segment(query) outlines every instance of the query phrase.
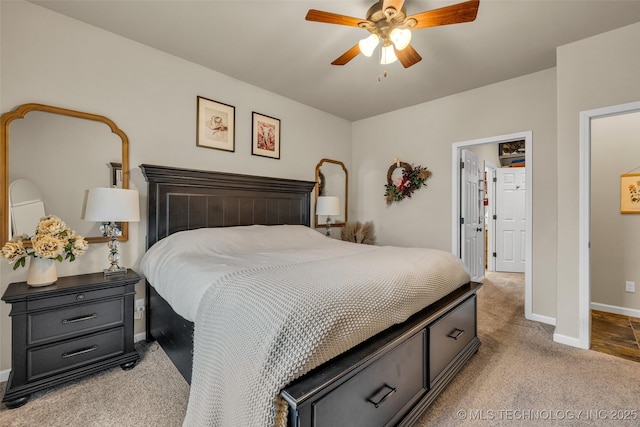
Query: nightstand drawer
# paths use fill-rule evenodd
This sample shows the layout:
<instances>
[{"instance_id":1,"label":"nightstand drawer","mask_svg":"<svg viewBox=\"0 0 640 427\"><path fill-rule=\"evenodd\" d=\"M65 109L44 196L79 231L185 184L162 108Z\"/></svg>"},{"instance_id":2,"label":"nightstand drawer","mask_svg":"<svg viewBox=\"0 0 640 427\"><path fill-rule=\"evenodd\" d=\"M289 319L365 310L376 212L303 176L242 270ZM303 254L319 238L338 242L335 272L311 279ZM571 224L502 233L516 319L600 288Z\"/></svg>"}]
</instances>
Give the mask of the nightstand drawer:
<instances>
[{"instance_id":1,"label":"nightstand drawer","mask_svg":"<svg viewBox=\"0 0 640 427\"><path fill-rule=\"evenodd\" d=\"M120 295L124 293L124 287L112 287L110 288L102 289L91 291L71 293L64 295L44 298L30 299L27 300L27 310L34 310L60 306L70 304L94 300L99 298L103 298Z\"/></svg>"},{"instance_id":2,"label":"nightstand drawer","mask_svg":"<svg viewBox=\"0 0 640 427\"><path fill-rule=\"evenodd\" d=\"M28 345L36 344L45 341L57 340L78 334L91 332L100 329L122 325L124 321L124 298L118 298L110 300L87 304L80 304L62 309L32 313L28 315Z\"/></svg>"},{"instance_id":3,"label":"nightstand drawer","mask_svg":"<svg viewBox=\"0 0 640 427\"><path fill-rule=\"evenodd\" d=\"M53 345L35 348L27 351L27 380L31 381L63 371L76 368L105 359L123 354L125 345L125 334L124 327L94 334L73 340L66 341Z\"/></svg>"}]
</instances>

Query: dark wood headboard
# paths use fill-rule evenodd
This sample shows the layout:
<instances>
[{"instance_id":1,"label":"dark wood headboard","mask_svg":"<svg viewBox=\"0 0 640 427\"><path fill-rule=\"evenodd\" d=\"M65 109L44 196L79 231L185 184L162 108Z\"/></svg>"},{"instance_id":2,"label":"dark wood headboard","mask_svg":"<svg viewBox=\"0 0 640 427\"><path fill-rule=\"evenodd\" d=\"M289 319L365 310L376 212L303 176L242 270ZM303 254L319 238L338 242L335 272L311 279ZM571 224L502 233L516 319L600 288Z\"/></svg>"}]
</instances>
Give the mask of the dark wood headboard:
<instances>
[{"instance_id":1,"label":"dark wood headboard","mask_svg":"<svg viewBox=\"0 0 640 427\"><path fill-rule=\"evenodd\" d=\"M316 182L207 171L176 168L143 164L140 167L148 183L148 209L147 248L168 235L180 231L208 227L223 227L259 224L266 225L290 224L310 226L310 193Z\"/></svg>"}]
</instances>

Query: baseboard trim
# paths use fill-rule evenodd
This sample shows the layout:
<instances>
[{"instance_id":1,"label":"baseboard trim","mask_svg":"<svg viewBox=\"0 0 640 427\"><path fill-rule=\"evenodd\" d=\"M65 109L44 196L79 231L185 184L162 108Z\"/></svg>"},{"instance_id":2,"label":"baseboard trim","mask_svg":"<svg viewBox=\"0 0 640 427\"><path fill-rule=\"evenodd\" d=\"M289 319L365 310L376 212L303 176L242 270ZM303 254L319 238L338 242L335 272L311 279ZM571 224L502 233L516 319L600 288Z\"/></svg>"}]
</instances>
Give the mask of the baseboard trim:
<instances>
[{"instance_id":1,"label":"baseboard trim","mask_svg":"<svg viewBox=\"0 0 640 427\"><path fill-rule=\"evenodd\" d=\"M553 338L554 342L578 348L583 348L581 341L579 338L554 333Z\"/></svg>"},{"instance_id":2,"label":"baseboard trim","mask_svg":"<svg viewBox=\"0 0 640 427\"><path fill-rule=\"evenodd\" d=\"M8 381L9 376L11 371L9 368L8 370L0 371L0 382L4 382Z\"/></svg>"},{"instance_id":3,"label":"baseboard trim","mask_svg":"<svg viewBox=\"0 0 640 427\"><path fill-rule=\"evenodd\" d=\"M530 320L551 325L556 326L556 318L535 314L531 314L528 318L528 320Z\"/></svg>"},{"instance_id":4,"label":"baseboard trim","mask_svg":"<svg viewBox=\"0 0 640 427\"><path fill-rule=\"evenodd\" d=\"M623 315L640 318L640 310L627 308L592 302L590 305L590 309L616 314Z\"/></svg>"},{"instance_id":5,"label":"baseboard trim","mask_svg":"<svg viewBox=\"0 0 640 427\"><path fill-rule=\"evenodd\" d=\"M140 332L142 333L135 334L134 337L134 343L138 343L137 342L146 340L146 332Z\"/></svg>"}]
</instances>

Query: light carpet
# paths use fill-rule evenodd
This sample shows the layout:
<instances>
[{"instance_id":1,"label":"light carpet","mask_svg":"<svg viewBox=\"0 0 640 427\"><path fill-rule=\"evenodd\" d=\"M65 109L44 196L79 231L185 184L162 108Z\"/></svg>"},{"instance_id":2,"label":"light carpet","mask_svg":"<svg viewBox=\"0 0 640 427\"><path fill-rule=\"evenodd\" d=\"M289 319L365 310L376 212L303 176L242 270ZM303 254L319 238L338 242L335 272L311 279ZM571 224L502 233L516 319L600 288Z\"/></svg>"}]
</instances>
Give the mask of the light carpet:
<instances>
[{"instance_id":1,"label":"light carpet","mask_svg":"<svg viewBox=\"0 0 640 427\"><path fill-rule=\"evenodd\" d=\"M478 334L482 344L478 352L437 399L416 425L420 427L431 426L462 426L597 425L640 426L640 364L598 352L573 348L552 342L553 327L524 319L523 287L522 274L490 274L478 294ZM11 410L0 406L0 426L81 426L92 427L115 426L181 426L186 409L189 387L161 349L154 343L138 346L143 360L131 371L115 368L72 383L34 394L25 406Z\"/></svg>"}]
</instances>

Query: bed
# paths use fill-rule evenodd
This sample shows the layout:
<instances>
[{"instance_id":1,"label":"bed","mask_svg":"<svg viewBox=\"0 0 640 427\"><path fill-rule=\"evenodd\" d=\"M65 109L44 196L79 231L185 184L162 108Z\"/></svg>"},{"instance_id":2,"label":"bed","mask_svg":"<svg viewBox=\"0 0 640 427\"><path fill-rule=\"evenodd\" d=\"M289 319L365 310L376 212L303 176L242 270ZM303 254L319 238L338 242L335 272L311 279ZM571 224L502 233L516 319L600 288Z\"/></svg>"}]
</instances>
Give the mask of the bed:
<instances>
[{"instance_id":1,"label":"bed","mask_svg":"<svg viewBox=\"0 0 640 427\"><path fill-rule=\"evenodd\" d=\"M149 186L147 252L141 265L147 280L147 334L159 344L192 387L185 425L242 425L337 426L412 425L481 345L476 332L476 293L481 284L471 282L451 254L433 250L372 247L332 240L309 228L312 182L145 165L140 166ZM194 285L204 279L208 286ZM424 261L427 252L433 263ZM385 266L389 259L396 268Z\"/></svg>"}]
</instances>

